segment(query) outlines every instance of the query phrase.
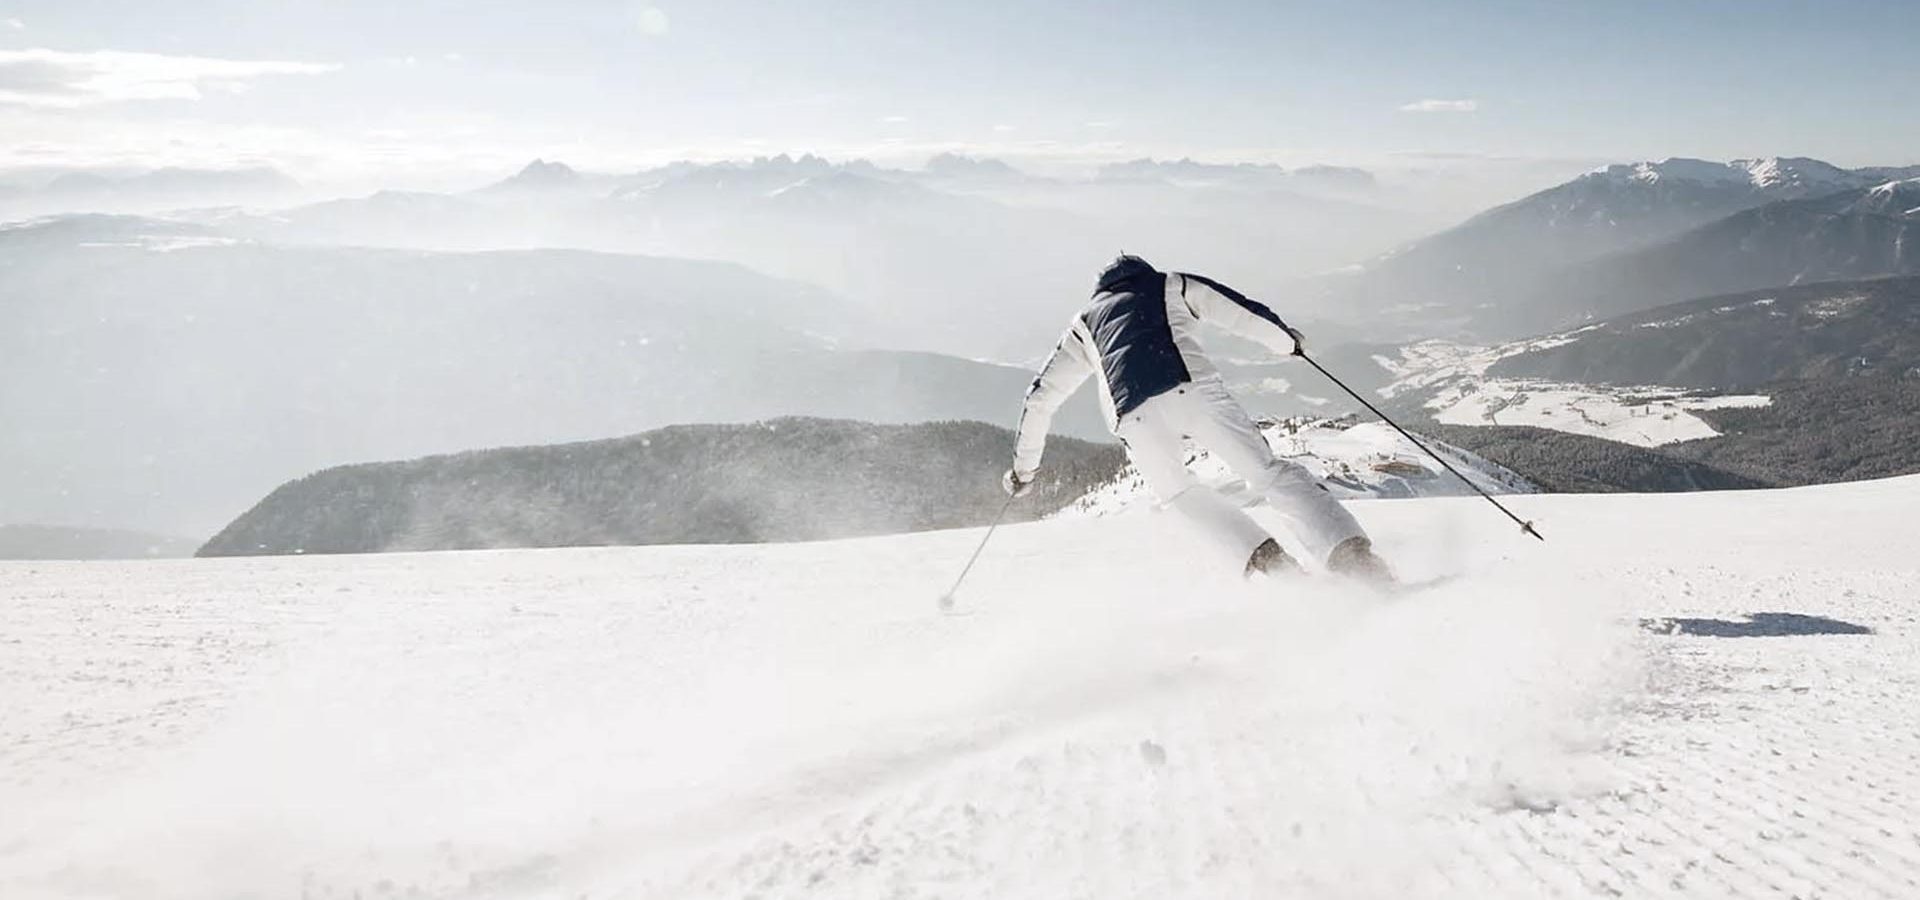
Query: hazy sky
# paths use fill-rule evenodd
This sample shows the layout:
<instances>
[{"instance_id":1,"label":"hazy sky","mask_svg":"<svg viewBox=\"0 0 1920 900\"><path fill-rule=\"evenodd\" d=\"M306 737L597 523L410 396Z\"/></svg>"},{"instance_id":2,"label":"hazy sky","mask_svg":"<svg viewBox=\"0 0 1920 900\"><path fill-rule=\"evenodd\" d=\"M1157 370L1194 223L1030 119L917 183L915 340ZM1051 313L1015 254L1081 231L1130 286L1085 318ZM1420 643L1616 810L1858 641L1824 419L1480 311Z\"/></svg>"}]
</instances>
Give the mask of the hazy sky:
<instances>
[{"instance_id":1,"label":"hazy sky","mask_svg":"<svg viewBox=\"0 0 1920 900\"><path fill-rule=\"evenodd\" d=\"M653 2L454 0L0 0L0 166L96 163L213 165L267 160L305 178L346 178L369 170L416 178L495 174L536 155L612 170L675 158L808 151L912 162L939 148L992 153L1040 163L1151 155L1395 166L1461 158L1632 159L1669 156L1817 155L1844 164L1920 162L1919 1L1891 0L1700 2L1217 2L1127 3L924 0L660 0Z\"/></svg>"}]
</instances>

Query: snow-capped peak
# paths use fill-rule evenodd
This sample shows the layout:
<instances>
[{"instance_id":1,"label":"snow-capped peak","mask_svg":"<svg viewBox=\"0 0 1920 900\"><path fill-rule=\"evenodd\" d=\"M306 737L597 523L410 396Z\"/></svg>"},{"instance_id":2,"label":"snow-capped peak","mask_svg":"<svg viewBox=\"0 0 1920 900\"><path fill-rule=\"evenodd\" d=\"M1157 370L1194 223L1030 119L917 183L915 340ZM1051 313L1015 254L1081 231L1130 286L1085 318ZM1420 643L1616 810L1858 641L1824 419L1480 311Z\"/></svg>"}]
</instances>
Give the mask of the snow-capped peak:
<instances>
[{"instance_id":1,"label":"snow-capped peak","mask_svg":"<svg viewBox=\"0 0 1920 900\"><path fill-rule=\"evenodd\" d=\"M1770 188L1843 186L1847 184L1852 173L1826 162L1810 158L1776 157L1734 160L1729 166L1746 171L1750 183L1757 188L1766 189Z\"/></svg>"},{"instance_id":2,"label":"snow-capped peak","mask_svg":"<svg viewBox=\"0 0 1920 900\"><path fill-rule=\"evenodd\" d=\"M1851 171L1811 157L1774 157L1736 159L1725 163L1698 159L1674 157L1656 161L1609 165L1592 171L1585 177L1619 184L1634 183L1649 185L1671 182L1687 182L1716 186L1736 186L1744 184L1760 192L1798 194L1863 187L1872 179L1865 171Z\"/></svg>"},{"instance_id":3,"label":"snow-capped peak","mask_svg":"<svg viewBox=\"0 0 1920 900\"><path fill-rule=\"evenodd\" d=\"M1852 210L1909 219L1920 218L1920 177L1889 181L1875 186L1851 206Z\"/></svg>"},{"instance_id":4,"label":"snow-capped peak","mask_svg":"<svg viewBox=\"0 0 1920 900\"><path fill-rule=\"evenodd\" d=\"M551 162L537 158L521 169L509 182L528 186L570 184L578 181L581 177L577 171L563 162L555 161Z\"/></svg>"},{"instance_id":5,"label":"snow-capped peak","mask_svg":"<svg viewBox=\"0 0 1920 900\"><path fill-rule=\"evenodd\" d=\"M484 189L487 192L523 193L578 189L586 184L588 178L563 162L534 159L515 174Z\"/></svg>"},{"instance_id":6,"label":"snow-capped peak","mask_svg":"<svg viewBox=\"0 0 1920 900\"><path fill-rule=\"evenodd\" d=\"M1728 164L1696 159L1675 157L1662 160L1605 166L1589 173L1589 178L1598 178L1613 182L1630 182L1646 184L1655 184L1665 181L1689 181L1707 184L1736 183L1750 180L1745 173Z\"/></svg>"}]
</instances>

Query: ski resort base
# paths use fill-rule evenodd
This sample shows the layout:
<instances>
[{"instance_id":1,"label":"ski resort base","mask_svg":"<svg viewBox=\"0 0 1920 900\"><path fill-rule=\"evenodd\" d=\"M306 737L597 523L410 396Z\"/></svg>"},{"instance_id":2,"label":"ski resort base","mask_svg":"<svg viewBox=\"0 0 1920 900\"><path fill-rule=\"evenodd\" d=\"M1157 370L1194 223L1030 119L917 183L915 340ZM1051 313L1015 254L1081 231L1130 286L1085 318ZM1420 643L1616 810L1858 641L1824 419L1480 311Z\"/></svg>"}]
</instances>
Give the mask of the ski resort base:
<instances>
[{"instance_id":1,"label":"ski resort base","mask_svg":"<svg viewBox=\"0 0 1920 900\"><path fill-rule=\"evenodd\" d=\"M1476 498L1353 503L1414 589L1386 598L1324 579L1246 584L1187 544L1170 515L1151 512L1008 527L995 535L949 616L935 602L981 534L977 530L810 544L98 563L0 563L0 895L8 898L445 897L1920 897L1920 556L1910 529L1920 478L1781 491L1649 496L1512 496L1549 540L1531 542Z\"/></svg>"}]
</instances>

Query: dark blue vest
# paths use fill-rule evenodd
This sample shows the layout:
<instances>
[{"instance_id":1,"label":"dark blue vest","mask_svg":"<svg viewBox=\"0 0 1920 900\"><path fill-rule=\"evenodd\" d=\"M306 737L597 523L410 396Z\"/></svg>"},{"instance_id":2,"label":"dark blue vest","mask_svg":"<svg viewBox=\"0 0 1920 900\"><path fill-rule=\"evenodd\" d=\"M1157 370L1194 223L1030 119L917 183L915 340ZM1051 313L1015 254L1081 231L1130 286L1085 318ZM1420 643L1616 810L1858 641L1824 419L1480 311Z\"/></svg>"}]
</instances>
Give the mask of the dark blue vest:
<instances>
[{"instance_id":1,"label":"dark blue vest","mask_svg":"<svg viewBox=\"0 0 1920 900\"><path fill-rule=\"evenodd\" d=\"M1091 336L1102 372L1111 394L1117 416L1123 417L1146 401L1192 380L1172 335L1166 312L1166 276L1134 257L1123 257L1101 274L1094 297L1081 316Z\"/></svg>"}]
</instances>

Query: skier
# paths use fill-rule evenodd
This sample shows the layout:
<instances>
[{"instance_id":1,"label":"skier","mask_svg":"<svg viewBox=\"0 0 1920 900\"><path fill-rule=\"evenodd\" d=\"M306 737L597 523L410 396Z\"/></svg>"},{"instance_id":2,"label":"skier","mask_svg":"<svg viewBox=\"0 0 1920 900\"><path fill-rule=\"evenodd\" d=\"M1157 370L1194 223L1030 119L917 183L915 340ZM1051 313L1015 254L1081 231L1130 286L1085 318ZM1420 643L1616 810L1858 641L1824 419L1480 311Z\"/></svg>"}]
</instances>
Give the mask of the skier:
<instances>
[{"instance_id":1,"label":"skier","mask_svg":"<svg viewBox=\"0 0 1920 900\"><path fill-rule=\"evenodd\" d=\"M1183 440L1190 438L1219 457L1278 512L1313 562L1331 571L1382 583L1393 577L1358 522L1302 467L1276 458L1252 418L1231 396L1195 336L1203 320L1290 356L1302 353L1302 336L1266 306L1204 276L1158 271L1140 257L1122 254L1099 275L1091 301L1077 313L1029 388L1016 434L1014 459L1002 482L1009 494L1019 497L1032 488L1053 414L1087 377L1096 373L1100 400L1110 430L1120 438L1133 464L1160 500L1188 518L1215 543L1245 561L1245 575L1272 575L1302 570L1277 541L1238 507L1200 484L1185 466Z\"/></svg>"}]
</instances>

